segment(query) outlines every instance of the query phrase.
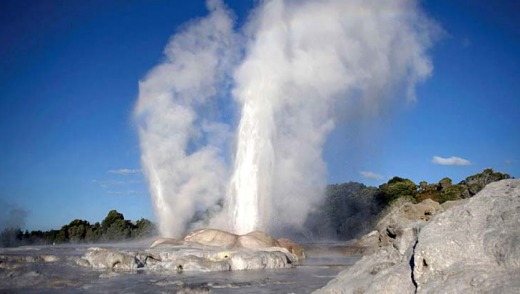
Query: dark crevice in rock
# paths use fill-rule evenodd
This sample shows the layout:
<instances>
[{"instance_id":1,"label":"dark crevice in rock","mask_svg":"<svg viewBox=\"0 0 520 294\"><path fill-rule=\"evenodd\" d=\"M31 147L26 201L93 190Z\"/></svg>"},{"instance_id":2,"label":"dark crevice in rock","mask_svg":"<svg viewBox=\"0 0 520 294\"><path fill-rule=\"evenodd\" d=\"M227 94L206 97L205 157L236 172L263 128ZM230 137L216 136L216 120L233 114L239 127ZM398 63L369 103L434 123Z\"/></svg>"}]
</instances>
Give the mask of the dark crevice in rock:
<instances>
[{"instance_id":1,"label":"dark crevice in rock","mask_svg":"<svg viewBox=\"0 0 520 294\"><path fill-rule=\"evenodd\" d=\"M389 228L391 227L387 228L386 232L388 237L389 237L393 239L394 239L398 236L397 235L394 231L393 228Z\"/></svg>"},{"instance_id":2,"label":"dark crevice in rock","mask_svg":"<svg viewBox=\"0 0 520 294\"><path fill-rule=\"evenodd\" d=\"M418 239L414 244L413 246L412 255L410 260L409 263L411 271L411 279L413 284L415 288L415 292L413 293L417 293L417 290L418 286L414 276L415 258L415 250L418 243Z\"/></svg>"}]
</instances>

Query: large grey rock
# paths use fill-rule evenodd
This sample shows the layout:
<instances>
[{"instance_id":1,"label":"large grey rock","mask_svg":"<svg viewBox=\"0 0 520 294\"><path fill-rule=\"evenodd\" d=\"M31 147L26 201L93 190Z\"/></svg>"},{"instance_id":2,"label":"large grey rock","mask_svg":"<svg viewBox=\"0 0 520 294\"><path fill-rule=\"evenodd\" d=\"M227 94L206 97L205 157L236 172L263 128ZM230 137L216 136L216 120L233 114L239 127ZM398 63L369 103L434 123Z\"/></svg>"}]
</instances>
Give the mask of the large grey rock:
<instances>
[{"instance_id":1,"label":"large grey rock","mask_svg":"<svg viewBox=\"0 0 520 294\"><path fill-rule=\"evenodd\" d=\"M426 199L420 203L414 204L407 202L394 206L386 216L378 222L377 227L379 235L379 246L386 246L391 245L397 249L402 256L406 251L416 240L417 235L421 228L437 213L441 210L440 204L430 199Z\"/></svg>"},{"instance_id":2,"label":"large grey rock","mask_svg":"<svg viewBox=\"0 0 520 294\"><path fill-rule=\"evenodd\" d=\"M502 293L507 292L520 293L520 180L505 180L490 184L466 204L455 207L438 216L419 233L419 241L415 249L415 266L413 272L418 288L418 292L436 293L447 292L473 292L477 291Z\"/></svg>"},{"instance_id":3,"label":"large grey rock","mask_svg":"<svg viewBox=\"0 0 520 294\"><path fill-rule=\"evenodd\" d=\"M329 282L325 287L314 292L315 293L412 293L415 288L410 278L410 272L409 267L402 263L403 257L398 250L391 246L385 246L371 255L365 256L350 268L339 273L337 277Z\"/></svg>"},{"instance_id":4,"label":"large grey rock","mask_svg":"<svg viewBox=\"0 0 520 294\"><path fill-rule=\"evenodd\" d=\"M404 241L400 245L396 238L388 241L388 245L382 247L372 255L364 257L353 266L341 273L316 293L520 293L520 180L504 180L499 182L490 184L466 203L450 208L445 212L436 215L429 221L420 226L415 222L409 222L405 225L390 221L397 228L395 236L401 234L401 239L411 226L416 231L417 238L403 251Z\"/></svg>"}]
</instances>

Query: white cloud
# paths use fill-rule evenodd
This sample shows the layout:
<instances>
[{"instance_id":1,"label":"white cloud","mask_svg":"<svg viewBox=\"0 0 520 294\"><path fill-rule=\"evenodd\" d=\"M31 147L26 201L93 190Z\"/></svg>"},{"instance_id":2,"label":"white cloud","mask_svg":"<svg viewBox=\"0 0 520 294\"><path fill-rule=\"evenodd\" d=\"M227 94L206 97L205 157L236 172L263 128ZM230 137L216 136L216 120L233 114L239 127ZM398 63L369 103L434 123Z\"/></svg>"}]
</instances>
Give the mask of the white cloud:
<instances>
[{"instance_id":1,"label":"white cloud","mask_svg":"<svg viewBox=\"0 0 520 294\"><path fill-rule=\"evenodd\" d=\"M104 188L116 186L121 186L130 185L141 184L144 182L141 180L131 180L127 181L113 180L92 180L92 183L98 184L99 186Z\"/></svg>"},{"instance_id":2,"label":"white cloud","mask_svg":"<svg viewBox=\"0 0 520 294\"><path fill-rule=\"evenodd\" d=\"M380 180L384 178L382 175L369 171L361 171L360 173L362 177L367 178L365 179Z\"/></svg>"},{"instance_id":3,"label":"white cloud","mask_svg":"<svg viewBox=\"0 0 520 294\"><path fill-rule=\"evenodd\" d=\"M448 158L438 157L440 156L434 156L432 160L432 163L440 165L456 165L461 166L466 165L470 165L471 163L470 161L462 158L453 156Z\"/></svg>"},{"instance_id":4,"label":"white cloud","mask_svg":"<svg viewBox=\"0 0 520 294\"><path fill-rule=\"evenodd\" d=\"M369 171L362 171L358 173L363 177L363 178L373 180L382 180L384 177L381 175L377 173Z\"/></svg>"},{"instance_id":5,"label":"white cloud","mask_svg":"<svg viewBox=\"0 0 520 294\"><path fill-rule=\"evenodd\" d=\"M127 190L129 191L108 191L108 195L127 196L144 195L148 195L148 193L143 191Z\"/></svg>"},{"instance_id":6,"label":"white cloud","mask_svg":"<svg viewBox=\"0 0 520 294\"><path fill-rule=\"evenodd\" d=\"M108 173L122 175L129 175L142 173L140 169L130 169L125 168L121 169L109 170Z\"/></svg>"}]
</instances>

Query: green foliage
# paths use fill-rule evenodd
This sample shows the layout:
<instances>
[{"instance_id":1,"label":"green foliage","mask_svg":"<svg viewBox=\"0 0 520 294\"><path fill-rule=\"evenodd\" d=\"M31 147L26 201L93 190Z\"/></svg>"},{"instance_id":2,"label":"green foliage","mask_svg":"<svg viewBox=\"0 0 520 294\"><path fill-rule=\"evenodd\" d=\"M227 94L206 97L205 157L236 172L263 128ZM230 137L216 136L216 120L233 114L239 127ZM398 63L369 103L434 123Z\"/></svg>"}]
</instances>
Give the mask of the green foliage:
<instances>
[{"instance_id":1,"label":"green foliage","mask_svg":"<svg viewBox=\"0 0 520 294\"><path fill-rule=\"evenodd\" d=\"M468 177L463 181L458 184L452 184L452 180L449 178L444 178L435 184L428 184L425 182L421 182L419 191L416 197L418 202L428 198L441 203L456 200L469 198L476 194L488 184L492 182L510 178L509 174L506 174L495 172L491 169L486 169L479 173Z\"/></svg>"},{"instance_id":2,"label":"green foliage","mask_svg":"<svg viewBox=\"0 0 520 294\"><path fill-rule=\"evenodd\" d=\"M402 197L406 197L412 201L414 201L417 194L417 190L418 186L412 181L408 179L404 179L399 177L394 177L386 183L379 186L379 198L384 205L390 204L397 199Z\"/></svg>"},{"instance_id":3,"label":"green foliage","mask_svg":"<svg viewBox=\"0 0 520 294\"><path fill-rule=\"evenodd\" d=\"M495 172L489 168L480 173L469 177L464 181L454 185L452 179L445 177L438 182L430 184L423 180L417 185L409 179L397 177L392 178L386 183L379 186L379 188L367 187L362 184L353 182L328 186L323 203L312 212L306 220L305 227L310 238L330 238L344 240L355 238L374 229L376 223L385 207L391 204L398 199L403 199L416 203L428 198L441 203L448 201L469 198L478 192L486 185L491 182L509 178L509 175Z\"/></svg>"},{"instance_id":4,"label":"green foliage","mask_svg":"<svg viewBox=\"0 0 520 294\"><path fill-rule=\"evenodd\" d=\"M91 226L89 222L84 220L75 219L70 223L62 228L65 232L69 242L73 243L77 243L83 241L85 238L87 231L90 227Z\"/></svg>"},{"instance_id":5,"label":"green foliage","mask_svg":"<svg viewBox=\"0 0 520 294\"><path fill-rule=\"evenodd\" d=\"M486 168L480 173L467 177L464 181L461 182L462 185L467 185L469 192L472 196L476 194L481 190L488 184L492 182L498 181L503 179L507 179L511 178L509 174L492 171L494 170L490 168Z\"/></svg>"},{"instance_id":6,"label":"green foliage","mask_svg":"<svg viewBox=\"0 0 520 294\"><path fill-rule=\"evenodd\" d=\"M139 238L150 237L156 233L155 225L151 221L142 218L134 224L130 220L125 220L123 215L115 210L111 210L100 225L99 221L92 225L86 220L75 219L68 224L61 227L60 230L51 230L46 232L38 231L27 232L23 233L19 228L13 229L12 228L4 229L0 234L0 243L2 247L9 247L22 245L37 244L74 243L86 243L127 240L131 238Z\"/></svg>"},{"instance_id":7,"label":"green foliage","mask_svg":"<svg viewBox=\"0 0 520 294\"><path fill-rule=\"evenodd\" d=\"M146 219L142 218L136 222L136 224L135 228L132 232L132 237L135 238L140 238L149 237L155 234L156 234L156 230L155 225L150 221Z\"/></svg>"},{"instance_id":8,"label":"green foliage","mask_svg":"<svg viewBox=\"0 0 520 294\"><path fill-rule=\"evenodd\" d=\"M119 221L124 221L124 216L116 210L111 210L102 222L101 224L102 230L106 232L112 224L113 224Z\"/></svg>"}]
</instances>

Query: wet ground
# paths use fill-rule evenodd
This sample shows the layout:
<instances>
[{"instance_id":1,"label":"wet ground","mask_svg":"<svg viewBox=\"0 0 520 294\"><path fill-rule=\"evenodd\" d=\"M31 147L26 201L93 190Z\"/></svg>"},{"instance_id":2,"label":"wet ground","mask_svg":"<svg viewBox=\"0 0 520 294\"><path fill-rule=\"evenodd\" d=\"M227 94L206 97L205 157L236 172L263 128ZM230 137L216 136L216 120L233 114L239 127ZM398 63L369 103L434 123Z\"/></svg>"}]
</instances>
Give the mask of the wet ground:
<instances>
[{"instance_id":1,"label":"wet ground","mask_svg":"<svg viewBox=\"0 0 520 294\"><path fill-rule=\"evenodd\" d=\"M90 246L37 246L0 249L0 292L14 293L178 293L309 293L322 287L342 270L356 262L360 256L345 255L345 251L332 244L306 245L308 258L292 269L260 270L224 272L210 272L206 273L139 270L130 271L96 270L77 265L76 260L82 256ZM127 246L118 245L114 247L128 249Z\"/></svg>"}]
</instances>

